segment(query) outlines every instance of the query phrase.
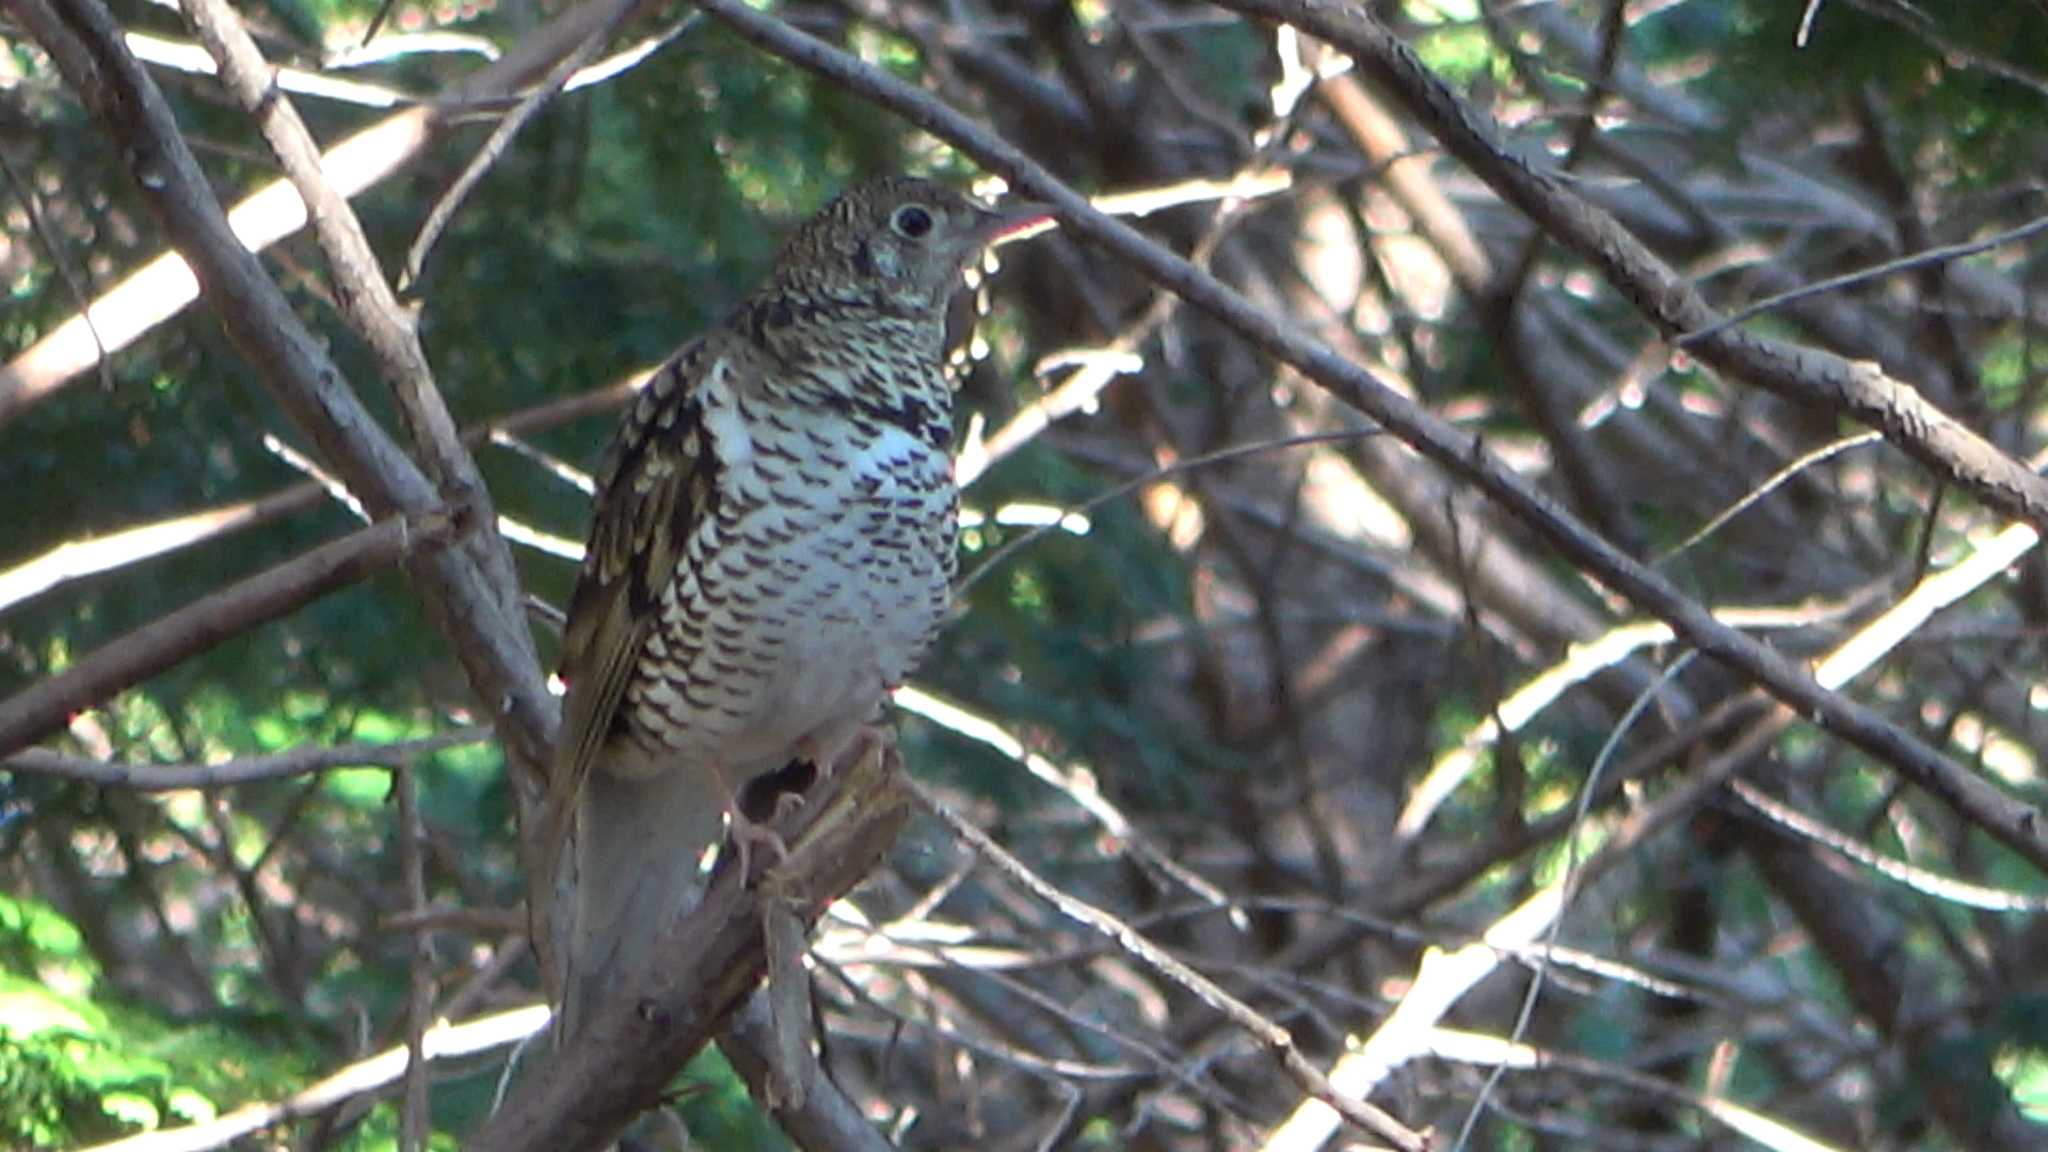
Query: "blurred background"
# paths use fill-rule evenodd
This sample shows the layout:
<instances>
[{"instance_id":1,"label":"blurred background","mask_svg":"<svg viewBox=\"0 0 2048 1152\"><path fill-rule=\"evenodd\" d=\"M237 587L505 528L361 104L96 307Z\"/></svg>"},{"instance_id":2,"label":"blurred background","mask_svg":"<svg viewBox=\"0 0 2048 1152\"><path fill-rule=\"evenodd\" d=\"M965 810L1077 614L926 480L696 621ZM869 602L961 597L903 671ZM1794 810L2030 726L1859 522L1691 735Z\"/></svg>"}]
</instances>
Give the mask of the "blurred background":
<instances>
[{"instance_id":1,"label":"blurred background","mask_svg":"<svg viewBox=\"0 0 2048 1152\"><path fill-rule=\"evenodd\" d=\"M1413 988L1426 948L1459 949L1537 893L1569 893L1548 962L1509 948L1377 1084L1376 1104L1480 1149L1966 1149L2048 1147L2048 883L1991 835L1819 728L1771 715L1742 679L1652 629L1503 510L1100 250L1054 232L1010 247L976 277L987 314L960 369L964 608L901 703L908 770L1067 892L1111 912L1278 1024L1327 1068ZM1705 372L1320 43L1222 8L1167 0L799 0L767 9L979 118L1073 185L1485 443L1597 532L1796 658L1819 659L1925 578L1975 555L2003 521L1847 419ZM460 668L407 580L390 567L80 711L44 748L71 762L228 766L299 748L398 743L406 750L225 787L140 790L0 762L0 1147L70 1148L208 1122L406 1043L409 1019L492 1020L536 1002L511 786ZM1725 310L1910 254L2014 232L2005 242L1785 303L1747 322L1759 331L1878 363L2018 460L2048 443L2048 261L2033 222L2048 215L2048 8L2038 0L1407 2L1365 5L1527 156L1556 167ZM622 65L549 102L464 201L408 291L436 377L495 497L550 665L596 463L630 387L755 283L791 225L858 177L905 168L971 183L980 174L953 149L689 13L649 7L598 53ZM0 20L0 697L15 692L173 610L360 526L320 485L317 455L189 289L159 281L75 318L167 249L111 144L11 13ZM1242 1028L967 854L934 819L918 818L888 864L820 925L813 973L830 1073L879 1128L904 1148L1306 1149L1277 1135L1304 1095ZM1846 690L2018 801L2041 803L2048 569L2031 553L1900 638ZM545 3L270 0L240 10L326 145L438 99L559 14ZM278 179L276 163L174 9L128 1L113 7L226 205ZM454 109L352 200L392 280L422 224L508 107L502 99ZM302 231L264 248L262 261L377 415L397 426L376 362L340 315L321 249ZM376 1149L400 1145L399 1082L322 1097L234 1147ZM703 1148L788 1148L715 1051L681 1078L677 1111ZM431 1146L452 1147L487 1114L510 1043L502 1038L431 1066ZM1579 875L1638 812L1714 766L1741 774ZM418 810L402 814L392 765L410 765Z\"/></svg>"}]
</instances>

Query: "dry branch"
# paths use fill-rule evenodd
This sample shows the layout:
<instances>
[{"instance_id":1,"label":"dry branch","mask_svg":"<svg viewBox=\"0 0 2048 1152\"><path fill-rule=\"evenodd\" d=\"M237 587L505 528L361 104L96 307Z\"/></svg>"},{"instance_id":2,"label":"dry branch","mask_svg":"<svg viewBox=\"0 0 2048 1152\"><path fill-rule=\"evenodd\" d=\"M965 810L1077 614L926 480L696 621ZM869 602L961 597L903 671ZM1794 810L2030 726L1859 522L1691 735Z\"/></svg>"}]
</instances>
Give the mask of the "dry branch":
<instances>
[{"instance_id":1,"label":"dry branch","mask_svg":"<svg viewBox=\"0 0 2048 1152\"><path fill-rule=\"evenodd\" d=\"M401 1080L409 1064L407 1046L400 1044L342 1068L282 1100L246 1105L208 1122L146 1133L86 1148L80 1152L208 1152L293 1120L324 1113L360 1096L386 1091ZM424 1057L429 1063L486 1052L518 1043L545 1028L549 1013L544 1005L529 1004L456 1024L438 1024L423 1036Z\"/></svg>"},{"instance_id":2,"label":"dry branch","mask_svg":"<svg viewBox=\"0 0 2048 1152\"><path fill-rule=\"evenodd\" d=\"M523 626L522 593L508 550L497 530L493 503L434 380L412 315L401 308L347 199L322 172L318 146L235 12L222 0L183 0L184 10L218 64L223 83L254 121L309 210L316 235L326 256L342 313L373 351L413 442L413 450L445 504L473 515L479 530L461 545L478 574L483 595L496 597L500 616L515 623L504 636L518 650L507 654L524 666L538 666L530 635ZM613 26L606 23L582 47L592 48Z\"/></svg>"},{"instance_id":3,"label":"dry branch","mask_svg":"<svg viewBox=\"0 0 2048 1152\"><path fill-rule=\"evenodd\" d=\"M753 1097L799 1149L835 1152L888 1152L894 1146L882 1136L868 1116L828 1079L814 1081L802 1107L789 1107L768 1098L773 1069L766 1055L776 1047L775 1026L765 999L757 994L735 1014L720 1041L721 1050L748 1085Z\"/></svg>"},{"instance_id":4,"label":"dry branch","mask_svg":"<svg viewBox=\"0 0 2048 1152\"><path fill-rule=\"evenodd\" d=\"M315 478L283 488L268 495L61 544L0 573L0 613L75 579L111 571L268 523L319 505L329 491ZM491 443L506 443L505 438L617 409L642 385L652 372L644 370L586 392L529 406L472 425L461 431L462 444L472 449Z\"/></svg>"},{"instance_id":5,"label":"dry branch","mask_svg":"<svg viewBox=\"0 0 2048 1152\"><path fill-rule=\"evenodd\" d=\"M899 756L892 749L865 757L815 787L783 834L791 855L767 869L766 883L745 884L734 868L719 868L703 900L670 927L658 967L640 974L601 1003L568 1046L548 1053L526 1074L504 1106L466 1146L491 1152L590 1152L605 1147L638 1114L658 1104L666 1085L700 1048L713 1039L754 990L766 968L762 910L771 890L803 894L800 914L807 923L861 880L890 847L909 811ZM772 1041L757 1034L750 1059L763 1064Z\"/></svg>"},{"instance_id":6,"label":"dry branch","mask_svg":"<svg viewBox=\"0 0 2048 1152\"><path fill-rule=\"evenodd\" d=\"M125 788L146 792L192 789L214 789L356 766L390 767L440 750L488 740L492 734L488 728L469 728L419 739L386 743L361 743L330 746L307 745L271 754L232 759L218 764L186 764L180 765L110 762L75 757L42 748L28 748L0 761L0 770L70 779L103 787Z\"/></svg>"},{"instance_id":7,"label":"dry branch","mask_svg":"<svg viewBox=\"0 0 2048 1152\"><path fill-rule=\"evenodd\" d=\"M2048 526L2048 481L1947 415L1881 367L1719 326L1724 319L1696 290L1608 214L1576 194L1549 168L1506 149L1495 126L1432 73L1398 37L1355 5L1339 0L1221 0L1223 7L1308 30L1351 55L1457 158L1552 238L1600 270L1612 286L1668 338L1685 340L1687 350L1711 367L1795 401L1845 413L1883 432L1892 443L1990 506L2039 526Z\"/></svg>"},{"instance_id":8,"label":"dry branch","mask_svg":"<svg viewBox=\"0 0 2048 1152\"><path fill-rule=\"evenodd\" d=\"M1836 872L1814 846L1796 841L1765 825L1745 823L1741 838L1749 856L1805 927L1807 937L1836 970L1856 1008L1885 1035L1908 1064L1913 1083L1926 1097L1932 1113L1958 1147L1998 1152L2037 1150L2048 1141L2048 1126L2027 1121L2015 1107L2009 1087L1997 1076L1968 1016L1953 1012L1927 1013L1922 1006L1930 981L1910 954L1902 954L1899 925L1868 893L1857 891Z\"/></svg>"},{"instance_id":9,"label":"dry branch","mask_svg":"<svg viewBox=\"0 0 2048 1152\"><path fill-rule=\"evenodd\" d=\"M439 511L384 520L196 601L98 649L58 675L42 680L0 703L0 758L63 728L69 717L236 635L273 620L383 568L436 551L458 536L460 525L455 517Z\"/></svg>"},{"instance_id":10,"label":"dry branch","mask_svg":"<svg viewBox=\"0 0 2048 1152\"><path fill-rule=\"evenodd\" d=\"M0 613L64 583L170 553L319 505L324 494L318 483L304 483L261 497L137 526L91 538L66 542L14 567L0 572Z\"/></svg>"},{"instance_id":11,"label":"dry branch","mask_svg":"<svg viewBox=\"0 0 2048 1152\"><path fill-rule=\"evenodd\" d=\"M1391 1115L1357 1097L1342 1092L1301 1053L1291 1033L1192 968L1178 960L1127 923L1045 881L987 835L955 813L924 788L912 784L921 804L944 822L971 850L1071 919L1106 938L1146 966L1188 992L1252 1038L1308 1095L1360 1129L1406 1152L1424 1152L1431 1147L1430 1137L1407 1127Z\"/></svg>"}]
</instances>

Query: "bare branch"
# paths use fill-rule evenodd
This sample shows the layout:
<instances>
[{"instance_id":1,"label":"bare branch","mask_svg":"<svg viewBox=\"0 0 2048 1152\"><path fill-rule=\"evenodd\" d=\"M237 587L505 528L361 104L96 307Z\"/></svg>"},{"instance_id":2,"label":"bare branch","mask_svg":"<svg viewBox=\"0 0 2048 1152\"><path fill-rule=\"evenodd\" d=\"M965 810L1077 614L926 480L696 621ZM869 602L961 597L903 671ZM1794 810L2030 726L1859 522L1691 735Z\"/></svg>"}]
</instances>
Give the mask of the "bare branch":
<instances>
[{"instance_id":1,"label":"bare branch","mask_svg":"<svg viewBox=\"0 0 2048 1152\"><path fill-rule=\"evenodd\" d=\"M275 619L385 567L434 552L460 535L457 519L439 511L384 520L201 599L96 650L57 675L41 681L0 702L0 757L12 753L61 728L69 717L234 636Z\"/></svg>"},{"instance_id":2,"label":"bare branch","mask_svg":"<svg viewBox=\"0 0 2048 1152\"><path fill-rule=\"evenodd\" d=\"M1875 364L1851 362L1825 352L1725 329L1707 334L1722 318L1698 292L1614 219L1576 194L1554 172L1511 153L1499 142L1497 129L1425 67L1406 44L1358 7L1336 0L1224 0L1223 7L1304 28L1350 54L1440 140L1444 147L1554 239L1590 263L1668 339L1701 333L1686 349L1713 368L1795 400L1842 411L1883 432L1888 440L1987 504L2017 518L2048 526L2048 482L1966 428Z\"/></svg>"},{"instance_id":3,"label":"bare branch","mask_svg":"<svg viewBox=\"0 0 2048 1152\"><path fill-rule=\"evenodd\" d=\"M431 930L424 927L411 933L407 999L404 1020L408 1060L404 1077L400 1140L401 1152L423 1152L432 1137L432 1120L427 1078L425 1035L432 1026L435 954ZM397 831L403 888L409 909L419 911L427 906L424 857L425 828L419 809L419 798L414 759L406 758L393 770L393 787L397 794Z\"/></svg>"},{"instance_id":4,"label":"bare branch","mask_svg":"<svg viewBox=\"0 0 2048 1152\"><path fill-rule=\"evenodd\" d=\"M146 205L202 275L207 295L233 342L332 466L374 515L425 511L437 502L434 486L379 427L349 387L342 373L234 232L154 83L123 43L121 30L98 0L62 0L62 17L43 0L16 0L15 9L119 151ZM509 559L498 544L475 555L455 549L423 556L409 566L488 716L492 716L513 768L515 795L529 803L553 746L558 707L543 684ZM442 480L460 479L441 430L422 428L423 442L440 452ZM459 494L486 508L481 488L456 484ZM414 396L414 404L432 407L431 397Z\"/></svg>"},{"instance_id":5,"label":"bare branch","mask_svg":"<svg viewBox=\"0 0 2048 1152\"><path fill-rule=\"evenodd\" d=\"M497 620L486 621L510 666L471 676L479 690L510 677L530 679L538 664L530 633L524 626L519 579L498 529L491 499L435 383L412 317L402 310L346 197L323 175L318 147L233 10L222 0L183 0L184 10L219 65L222 81L258 127L309 209L317 238L329 262L342 312L374 352L425 470L445 504L475 516L480 531L460 545L480 578L470 594L497 600ZM592 48L614 25L606 22L585 41L584 50ZM611 20L622 19L627 6L620 4ZM532 773L542 761L534 759L523 766Z\"/></svg>"},{"instance_id":6,"label":"bare branch","mask_svg":"<svg viewBox=\"0 0 2048 1152\"><path fill-rule=\"evenodd\" d=\"M401 1044L349 1065L279 1101L244 1106L206 1123L146 1133L86 1148L80 1152L208 1152L270 1128L327 1111L359 1096L383 1091L401 1080L410 1062L406 1046ZM456 1024L438 1024L421 1038L425 1059L431 1063L509 1047L543 1030L550 1016L544 1005L530 1004Z\"/></svg>"},{"instance_id":7,"label":"bare branch","mask_svg":"<svg viewBox=\"0 0 2048 1152\"><path fill-rule=\"evenodd\" d=\"M272 754L233 759L217 764L166 765L101 761L69 756L43 748L24 749L0 761L0 769L73 780L100 786L154 792L193 789L208 790L356 766L392 767L436 751L490 740L490 728L467 728L420 739L385 743L362 743L327 746L307 745Z\"/></svg>"},{"instance_id":8,"label":"bare branch","mask_svg":"<svg viewBox=\"0 0 2048 1152\"><path fill-rule=\"evenodd\" d=\"M593 1152L606 1146L634 1116L657 1103L667 1083L750 996L767 966L761 908L768 888L801 896L807 923L863 877L890 847L909 811L900 761L891 748L861 758L814 787L785 835L789 858L772 866L777 883L754 885L735 868L718 869L703 900L669 926L657 968L639 973L599 1004L566 1047L550 1052L467 1146L492 1152ZM764 1059L766 1049L755 1046L755 1059Z\"/></svg>"},{"instance_id":9,"label":"bare branch","mask_svg":"<svg viewBox=\"0 0 2048 1152\"><path fill-rule=\"evenodd\" d=\"M313 479L260 497L62 544L0 573L0 612L75 580L169 554L232 533L266 524L320 504L322 496L336 492L316 474ZM463 429L462 443L473 448L489 443L536 457L538 462L574 483L575 470L525 446L516 436L619 408L646 380L650 372L642 371L586 392L516 410ZM273 450L297 468L303 463L279 440Z\"/></svg>"},{"instance_id":10,"label":"bare branch","mask_svg":"<svg viewBox=\"0 0 2048 1152\"><path fill-rule=\"evenodd\" d=\"M199 279L178 250L151 259L93 301L80 315L64 321L0 369L0 427L100 362L103 352L116 353L199 298ZM452 114L481 102L502 98L551 66L615 11L619 0L591 0L563 12L487 66L464 78L433 102L400 112L349 136L321 155L321 167L343 195L353 196L387 178L415 158ZM306 225L306 207L289 181L280 178L239 201L227 217L234 233L251 252L260 252Z\"/></svg>"},{"instance_id":11,"label":"bare branch","mask_svg":"<svg viewBox=\"0 0 2048 1152\"><path fill-rule=\"evenodd\" d=\"M323 494L318 484L296 485L268 496L243 501L82 540L66 542L26 562L0 572L0 612L69 581L113 570L145 559L166 554L318 505Z\"/></svg>"},{"instance_id":12,"label":"bare branch","mask_svg":"<svg viewBox=\"0 0 2048 1152\"><path fill-rule=\"evenodd\" d=\"M1431 1146L1427 1135L1413 1131L1386 1112L1340 1090L1301 1054L1291 1033L1174 957L1118 918L1067 893L1039 876L972 823L959 816L928 790L914 782L910 785L920 804L944 822L970 849L1067 917L1112 941L1121 949L1188 992L1252 1037L1309 1095L1358 1128L1407 1152L1423 1152Z\"/></svg>"},{"instance_id":13,"label":"bare branch","mask_svg":"<svg viewBox=\"0 0 2048 1152\"><path fill-rule=\"evenodd\" d=\"M1673 342L1682 347L1689 347L1730 327L1803 299L1856 286L1908 271L1921 271L2031 238L2048 230L2048 215L2016 227L1981 239L1933 247L1776 294L1743 307L1703 329L1682 334Z\"/></svg>"}]
</instances>

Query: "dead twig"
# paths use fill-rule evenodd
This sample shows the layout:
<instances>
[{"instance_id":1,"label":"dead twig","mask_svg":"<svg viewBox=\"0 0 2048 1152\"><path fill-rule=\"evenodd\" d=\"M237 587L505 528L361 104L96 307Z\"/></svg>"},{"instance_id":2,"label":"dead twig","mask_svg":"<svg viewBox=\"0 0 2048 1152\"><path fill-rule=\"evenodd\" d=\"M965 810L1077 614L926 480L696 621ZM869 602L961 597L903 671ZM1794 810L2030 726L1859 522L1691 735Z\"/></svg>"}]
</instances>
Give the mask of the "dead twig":
<instances>
[{"instance_id":1,"label":"dead twig","mask_svg":"<svg viewBox=\"0 0 2048 1152\"><path fill-rule=\"evenodd\" d=\"M1367 1134L1389 1141L1404 1152L1424 1152L1432 1146L1427 1134L1414 1131L1378 1107L1343 1094L1300 1052L1291 1033L1174 957L1117 917L1064 891L1043 878L921 785L909 784L920 805L940 819L970 849L1070 919L1106 937L1131 956L1191 994L1256 1040L1303 1090Z\"/></svg>"},{"instance_id":2,"label":"dead twig","mask_svg":"<svg viewBox=\"0 0 2048 1152\"><path fill-rule=\"evenodd\" d=\"M56 676L49 677L0 702L0 756L6 756L61 728L70 716L245 631L281 617L314 600L394 564L438 550L459 535L462 526L456 518L439 510L420 515L402 516L379 522L205 597L97 649Z\"/></svg>"},{"instance_id":3,"label":"dead twig","mask_svg":"<svg viewBox=\"0 0 2048 1152\"><path fill-rule=\"evenodd\" d=\"M209 790L354 766L394 767L405 760L445 749L490 740L490 728L473 727L410 741L347 744L328 747L309 745L271 754L238 758L215 764L155 764L93 760L39 748L25 749L0 761L4 770L75 780L93 785L152 792L192 789Z\"/></svg>"}]
</instances>

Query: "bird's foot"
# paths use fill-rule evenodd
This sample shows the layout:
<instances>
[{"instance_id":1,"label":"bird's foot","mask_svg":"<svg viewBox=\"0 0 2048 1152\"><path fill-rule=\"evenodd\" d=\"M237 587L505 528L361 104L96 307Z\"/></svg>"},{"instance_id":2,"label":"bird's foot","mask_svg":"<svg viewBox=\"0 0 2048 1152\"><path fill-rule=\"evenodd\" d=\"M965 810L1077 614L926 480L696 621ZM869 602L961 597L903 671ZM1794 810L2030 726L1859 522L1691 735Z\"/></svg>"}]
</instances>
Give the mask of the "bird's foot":
<instances>
[{"instance_id":1,"label":"bird's foot","mask_svg":"<svg viewBox=\"0 0 2048 1152\"><path fill-rule=\"evenodd\" d=\"M724 796L729 838L735 852L743 880L751 874L752 849L758 845L767 847L778 862L788 860L789 852L786 843L770 824L758 821L747 813L747 800L761 780L750 781L745 791L736 788L722 765L712 761L710 768ZM778 800L771 822L783 814ZM755 811L761 810L757 801ZM721 858L719 868L725 864Z\"/></svg>"},{"instance_id":2,"label":"bird's foot","mask_svg":"<svg viewBox=\"0 0 2048 1152\"><path fill-rule=\"evenodd\" d=\"M766 848L778 863L786 861L790 855L788 847L781 835L769 824L758 822L748 817L734 804L728 808L729 835L737 855L737 862L743 879L752 875L751 861L753 847L758 846ZM781 801L777 800L777 819L781 818Z\"/></svg>"}]
</instances>

